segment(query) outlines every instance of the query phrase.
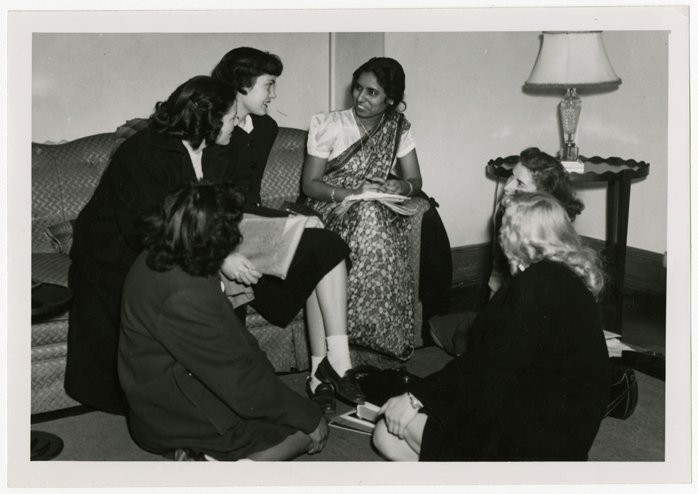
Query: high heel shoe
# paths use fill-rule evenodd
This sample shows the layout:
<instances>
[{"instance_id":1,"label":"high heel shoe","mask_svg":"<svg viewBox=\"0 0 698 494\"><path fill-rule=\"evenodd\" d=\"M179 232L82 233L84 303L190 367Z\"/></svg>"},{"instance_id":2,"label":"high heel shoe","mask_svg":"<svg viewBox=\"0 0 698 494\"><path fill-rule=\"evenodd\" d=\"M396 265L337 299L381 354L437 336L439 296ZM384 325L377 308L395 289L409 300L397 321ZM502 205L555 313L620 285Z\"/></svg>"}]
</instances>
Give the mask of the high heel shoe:
<instances>
[{"instance_id":1,"label":"high heel shoe","mask_svg":"<svg viewBox=\"0 0 698 494\"><path fill-rule=\"evenodd\" d=\"M365 401L365 396L355 379L351 369L346 372L343 376L339 376L326 357L319 364L314 376L323 382L331 384L338 395L346 401L356 404L363 404Z\"/></svg>"},{"instance_id":2,"label":"high heel shoe","mask_svg":"<svg viewBox=\"0 0 698 494\"><path fill-rule=\"evenodd\" d=\"M308 377L306 381L306 392L309 398L317 404L323 412L324 414L333 415L336 413L336 403L334 394L334 390L331 384L322 381L315 389L314 393L310 386L311 377Z\"/></svg>"}]
</instances>

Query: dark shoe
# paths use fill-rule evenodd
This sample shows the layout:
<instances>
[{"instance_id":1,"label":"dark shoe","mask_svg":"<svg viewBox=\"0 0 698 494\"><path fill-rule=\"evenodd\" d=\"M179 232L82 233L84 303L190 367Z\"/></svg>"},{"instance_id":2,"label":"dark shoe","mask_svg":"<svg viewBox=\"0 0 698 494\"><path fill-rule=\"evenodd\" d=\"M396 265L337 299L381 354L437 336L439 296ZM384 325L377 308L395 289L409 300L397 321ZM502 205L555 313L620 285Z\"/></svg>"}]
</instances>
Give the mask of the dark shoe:
<instances>
[{"instance_id":1,"label":"dark shoe","mask_svg":"<svg viewBox=\"0 0 698 494\"><path fill-rule=\"evenodd\" d=\"M324 382L331 384L338 395L345 400L354 404L363 404L365 401L365 397L354 377L352 370L347 371L341 378L331 365L326 356L319 365L315 373L315 377Z\"/></svg>"},{"instance_id":2,"label":"dark shoe","mask_svg":"<svg viewBox=\"0 0 698 494\"><path fill-rule=\"evenodd\" d=\"M306 393L320 408L324 414L332 415L336 413L336 403L334 395L334 390L331 384L321 382L316 388L314 394L310 387L311 378L309 377L306 381Z\"/></svg>"}]
</instances>

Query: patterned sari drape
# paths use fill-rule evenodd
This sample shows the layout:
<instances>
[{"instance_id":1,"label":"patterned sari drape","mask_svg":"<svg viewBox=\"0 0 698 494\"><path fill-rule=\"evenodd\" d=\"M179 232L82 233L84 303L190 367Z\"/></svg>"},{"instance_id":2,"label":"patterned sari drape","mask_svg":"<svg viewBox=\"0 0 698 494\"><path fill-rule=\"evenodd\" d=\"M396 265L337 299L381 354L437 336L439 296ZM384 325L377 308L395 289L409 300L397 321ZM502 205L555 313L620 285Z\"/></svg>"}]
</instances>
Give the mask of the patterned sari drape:
<instances>
[{"instance_id":1,"label":"patterned sari drape","mask_svg":"<svg viewBox=\"0 0 698 494\"><path fill-rule=\"evenodd\" d=\"M352 264L348 280L348 333L350 342L402 359L409 358L414 348L414 300L413 290L415 275L408 261L408 236L410 224L407 218L397 214L377 201L357 201L342 215L333 214L337 204L307 198L307 204L322 215L327 228L338 233L349 245ZM328 162L323 180L330 186L356 189L369 178L387 178L395 162L400 135L409 125L401 113L387 114L375 129L353 144L336 158Z\"/></svg>"}]
</instances>

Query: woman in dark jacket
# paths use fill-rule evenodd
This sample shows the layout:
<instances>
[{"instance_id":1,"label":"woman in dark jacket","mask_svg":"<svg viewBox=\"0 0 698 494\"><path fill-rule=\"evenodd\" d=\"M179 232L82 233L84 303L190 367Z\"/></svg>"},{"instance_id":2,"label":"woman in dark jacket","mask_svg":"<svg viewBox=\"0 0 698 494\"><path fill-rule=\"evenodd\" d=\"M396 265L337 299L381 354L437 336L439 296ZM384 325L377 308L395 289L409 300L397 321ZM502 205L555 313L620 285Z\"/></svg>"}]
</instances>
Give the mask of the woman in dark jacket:
<instances>
[{"instance_id":1,"label":"woman in dark jacket","mask_svg":"<svg viewBox=\"0 0 698 494\"><path fill-rule=\"evenodd\" d=\"M442 461L585 460L605 412L609 390L609 361L596 300L603 286L603 274L596 254L582 245L564 209L552 196L542 193L518 193L507 198L500 239L514 279L499 290L476 319L470 332L466 352L449 363L441 370L412 385L410 392L390 399L380 410L385 414L374 433L374 445L390 460Z\"/></svg>"},{"instance_id":2,"label":"woman in dark jacket","mask_svg":"<svg viewBox=\"0 0 698 494\"><path fill-rule=\"evenodd\" d=\"M327 422L316 404L294 392L282 383L254 338L239 321L221 287L219 271L224 260L242 239L237 226L241 217L242 196L230 185L188 184L166 198L161 210L150 218L146 230L146 250L138 256L126 279L123 293L122 330L119 346L118 371L129 405L129 427L134 438L145 449L159 453L181 450L222 460L252 459L259 460L286 460L305 452L314 453L323 449L328 433Z\"/></svg>"},{"instance_id":3,"label":"woman in dark jacket","mask_svg":"<svg viewBox=\"0 0 698 494\"><path fill-rule=\"evenodd\" d=\"M148 127L129 138L118 148L91 199L78 216L75 226L69 282L74 294L70 317L65 387L69 395L85 404L107 412L124 413L125 404L116 371L116 353L120 320L121 293L126 274L143 247L138 230L140 220L160 205L167 194L185 183L205 179L212 182L235 180L235 167L226 156L226 150L237 122L238 104L234 88L206 76L197 76L178 87L167 100L158 104ZM347 372L351 365L346 337L346 311L342 305L346 299L346 261L348 247L337 235L319 228L308 228L304 232L285 280L261 274L242 256L232 254L225 259L221 270L229 278L253 287L255 299L251 304L264 318L281 327L288 324L308 300L333 305L323 308L327 318L314 319L309 325L311 350L323 359L324 379L329 380L329 400L333 400L332 389L348 400L359 402L364 399ZM346 343L324 348L325 337L337 336Z\"/></svg>"}]
</instances>

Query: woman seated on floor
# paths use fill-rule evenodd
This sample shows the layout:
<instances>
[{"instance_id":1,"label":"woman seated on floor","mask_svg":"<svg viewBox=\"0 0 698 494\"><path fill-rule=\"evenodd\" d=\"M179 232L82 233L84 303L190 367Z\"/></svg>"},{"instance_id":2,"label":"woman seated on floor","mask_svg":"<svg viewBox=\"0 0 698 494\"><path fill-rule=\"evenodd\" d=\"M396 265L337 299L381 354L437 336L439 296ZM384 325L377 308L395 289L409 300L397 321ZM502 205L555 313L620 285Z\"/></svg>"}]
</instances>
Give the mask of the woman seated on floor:
<instances>
[{"instance_id":1,"label":"woman seated on floor","mask_svg":"<svg viewBox=\"0 0 698 494\"><path fill-rule=\"evenodd\" d=\"M568 173L559 160L535 147L530 147L521 152L519 162L513 167L512 172L504 187L502 200L517 192L545 192L556 198L563 207L572 221L584 210L584 204L576 195ZM453 355L461 355L466 349L467 333L477 313L473 311L436 316L429 320L430 332L435 344ZM501 200L493 217L494 227L492 250L493 263L488 283L491 298L500 287L511 278L507 265L507 260L497 239L501 227L504 210Z\"/></svg>"},{"instance_id":2,"label":"woman seated on floor","mask_svg":"<svg viewBox=\"0 0 698 494\"><path fill-rule=\"evenodd\" d=\"M299 395L282 383L255 339L239 320L222 289L219 272L225 259L241 241L238 225L241 218L242 197L231 185L199 183L184 186L166 198L159 213L150 217L146 224L145 249L136 259L125 281L118 363L119 377L127 399L129 428L134 439L144 449L159 453L182 450L220 460L286 460L304 454L322 451L328 435L327 422L318 406L312 401ZM187 456L176 452L176 458Z\"/></svg>"},{"instance_id":3,"label":"woman seated on floor","mask_svg":"<svg viewBox=\"0 0 698 494\"><path fill-rule=\"evenodd\" d=\"M522 192L506 197L500 239L513 279L498 291L475 320L469 334L466 352L449 363L441 370L408 387L411 392L389 399L381 409L384 416L375 429L373 442L383 455L392 460L450 461L585 460L605 412L609 393L609 361L596 300L603 286L604 276L596 253L582 245L564 208L549 194Z\"/></svg>"}]
</instances>

